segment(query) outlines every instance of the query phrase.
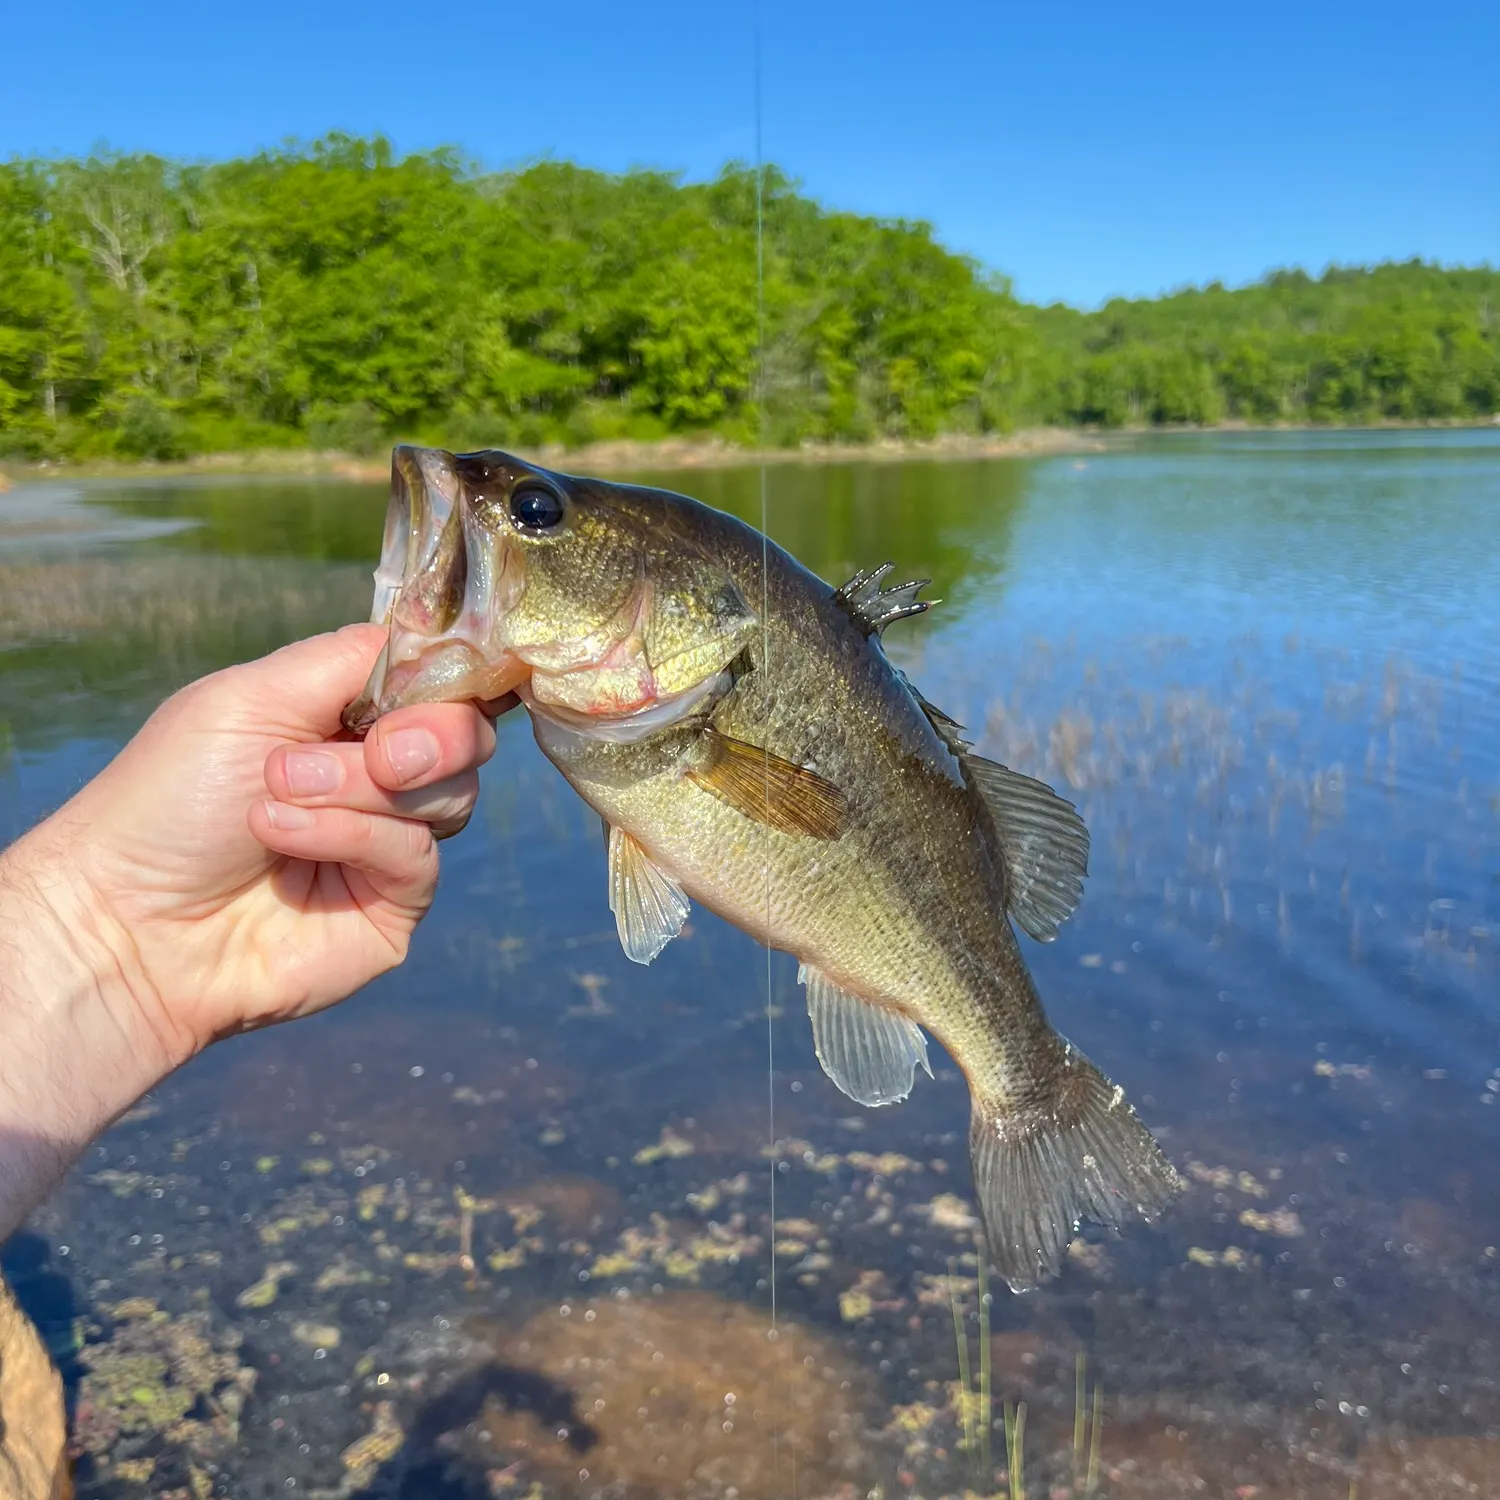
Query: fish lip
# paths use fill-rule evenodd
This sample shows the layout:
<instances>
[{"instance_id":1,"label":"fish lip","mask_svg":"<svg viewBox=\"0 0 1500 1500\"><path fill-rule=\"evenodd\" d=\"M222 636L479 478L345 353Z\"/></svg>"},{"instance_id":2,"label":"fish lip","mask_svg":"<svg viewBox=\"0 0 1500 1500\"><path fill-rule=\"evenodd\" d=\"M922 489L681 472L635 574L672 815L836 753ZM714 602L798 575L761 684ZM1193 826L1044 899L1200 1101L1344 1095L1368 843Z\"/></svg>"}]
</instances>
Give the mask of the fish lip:
<instances>
[{"instance_id":1,"label":"fish lip","mask_svg":"<svg viewBox=\"0 0 1500 1500\"><path fill-rule=\"evenodd\" d=\"M448 518L462 491L462 483L449 455L443 450L401 444L392 449L391 482L380 559L374 574L375 589L371 615L372 624L390 625L397 601L405 586L431 558Z\"/></svg>"},{"instance_id":2,"label":"fish lip","mask_svg":"<svg viewBox=\"0 0 1500 1500\"><path fill-rule=\"evenodd\" d=\"M371 621L389 632L362 694L344 709L340 719L347 732L362 738L382 715L409 702L438 701L462 695L443 692L442 658L452 665L466 652L472 669L453 678L462 685L471 678L484 690L474 697L498 698L513 691L518 677L530 671L512 652L491 650L496 605L503 609L520 587L516 560L502 536L483 567L475 566L471 519L465 509L466 486L453 454L446 450L401 443L392 449L391 482L379 562L375 570ZM454 567L462 567L462 603L436 630L420 594L408 592L435 568L441 573L438 554L451 524L461 528L451 560ZM440 672L427 693L404 696L429 667Z\"/></svg>"}]
</instances>

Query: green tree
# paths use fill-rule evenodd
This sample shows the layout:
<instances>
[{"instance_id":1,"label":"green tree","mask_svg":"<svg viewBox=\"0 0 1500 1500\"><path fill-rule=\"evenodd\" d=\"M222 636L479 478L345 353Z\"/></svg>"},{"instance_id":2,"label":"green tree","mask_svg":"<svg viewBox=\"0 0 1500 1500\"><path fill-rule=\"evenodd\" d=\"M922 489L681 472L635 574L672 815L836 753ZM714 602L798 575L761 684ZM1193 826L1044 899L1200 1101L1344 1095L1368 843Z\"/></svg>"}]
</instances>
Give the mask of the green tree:
<instances>
[{"instance_id":1,"label":"green tree","mask_svg":"<svg viewBox=\"0 0 1500 1500\"><path fill-rule=\"evenodd\" d=\"M385 140L337 136L211 165L105 152L82 160L0 163L0 451L80 456L106 452L152 456L276 444L375 449L399 434L465 444L709 432L779 443L1004 430L1019 423L1124 425L1486 417L1500 406L1500 273L1423 264L1276 272L1250 287L1203 286L1153 300L1117 300L1094 312L1019 304L1006 280L943 248L927 224L829 211L778 170L732 163L707 183L647 170L612 175L557 161L490 175L450 150L398 157Z\"/></svg>"}]
</instances>

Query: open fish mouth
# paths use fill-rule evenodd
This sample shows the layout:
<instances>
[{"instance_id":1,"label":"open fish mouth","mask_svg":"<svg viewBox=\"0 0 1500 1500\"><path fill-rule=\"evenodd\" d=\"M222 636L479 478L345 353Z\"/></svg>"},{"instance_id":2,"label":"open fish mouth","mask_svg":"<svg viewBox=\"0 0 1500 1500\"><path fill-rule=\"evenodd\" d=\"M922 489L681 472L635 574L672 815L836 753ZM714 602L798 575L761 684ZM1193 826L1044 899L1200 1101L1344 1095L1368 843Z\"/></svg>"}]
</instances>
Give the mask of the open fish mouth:
<instances>
[{"instance_id":1,"label":"open fish mouth","mask_svg":"<svg viewBox=\"0 0 1500 1500\"><path fill-rule=\"evenodd\" d=\"M342 714L345 728L361 737L384 714L408 704L444 701L495 701L513 692L530 675L531 667L506 648L499 636L506 612L523 587L521 560L505 537L481 529L467 497L459 460L446 450L400 445L393 450L390 494L380 560L375 572L371 622L388 628L389 636L363 693Z\"/></svg>"}]
</instances>

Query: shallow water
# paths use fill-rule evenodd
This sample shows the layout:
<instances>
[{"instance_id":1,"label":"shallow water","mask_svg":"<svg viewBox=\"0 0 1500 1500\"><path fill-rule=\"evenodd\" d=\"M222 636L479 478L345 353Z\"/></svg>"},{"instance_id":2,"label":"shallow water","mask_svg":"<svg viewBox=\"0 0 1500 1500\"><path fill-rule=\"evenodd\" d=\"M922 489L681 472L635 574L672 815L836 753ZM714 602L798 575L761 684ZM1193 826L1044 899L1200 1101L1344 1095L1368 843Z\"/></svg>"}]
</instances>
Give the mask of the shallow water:
<instances>
[{"instance_id":1,"label":"shallow water","mask_svg":"<svg viewBox=\"0 0 1500 1500\"><path fill-rule=\"evenodd\" d=\"M1192 1186L1158 1228L1081 1236L1060 1281L1033 1295L991 1299L992 1435L985 1467L980 1400L960 1398L955 1304L980 1367L964 1087L949 1063L899 1108L860 1111L821 1076L790 962L772 963L745 938L703 912L648 971L622 958L607 907L597 823L509 719L473 826L445 850L444 887L408 965L329 1017L219 1047L108 1135L7 1258L75 1382L83 1494L288 1494L760 1496L990 1494L1006 1466L1002 1398L1025 1400L1028 1492L1089 1490L1089 1431L1075 1453L1076 1375L1100 1387L1099 1494L1423 1494L1455 1481L1500 1489L1500 964L1500 432L1181 436L1085 459L769 469L771 532L831 581L883 559L935 579L942 606L887 638L894 657L992 756L1049 780L1084 809L1095 842L1085 901L1054 946L1026 950L1055 1021L1127 1088ZM342 482L88 484L114 538L0 557L0 835L11 837L100 766L162 695L200 672L364 613L385 503L381 491ZM658 478L755 520L760 475L726 471ZM134 539L120 521L190 523Z\"/></svg>"}]
</instances>

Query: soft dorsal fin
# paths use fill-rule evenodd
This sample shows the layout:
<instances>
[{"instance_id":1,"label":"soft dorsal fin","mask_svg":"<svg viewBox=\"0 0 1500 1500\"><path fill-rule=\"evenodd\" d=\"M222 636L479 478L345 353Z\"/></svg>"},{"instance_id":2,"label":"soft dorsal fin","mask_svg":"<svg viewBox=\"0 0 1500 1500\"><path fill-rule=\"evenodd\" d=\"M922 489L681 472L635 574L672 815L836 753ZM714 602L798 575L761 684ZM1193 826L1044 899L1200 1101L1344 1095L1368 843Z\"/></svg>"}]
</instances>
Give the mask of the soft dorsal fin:
<instances>
[{"instance_id":1,"label":"soft dorsal fin","mask_svg":"<svg viewBox=\"0 0 1500 1500\"><path fill-rule=\"evenodd\" d=\"M851 619L866 635L882 633L885 627L894 621L925 612L934 601L919 600L918 593L932 581L927 579L913 580L884 590L880 584L893 569L893 564L888 562L874 569L862 569L834 594L834 601L844 609Z\"/></svg>"},{"instance_id":2,"label":"soft dorsal fin","mask_svg":"<svg viewBox=\"0 0 1500 1500\"><path fill-rule=\"evenodd\" d=\"M1090 845L1089 833L1076 807L1043 783L969 752L959 756L966 780L983 801L995 825L1007 870L1007 909L1021 927L1037 941L1050 942L1081 899Z\"/></svg>"},{"instance_id":3,"label":"soft dorsal fin","mask_svg":"<svg viewBox=\"0 0 1500 1500\"><path fill-rule=\"evenodd\" d=\"M963 738L963 726L927 700L903 675L902 679L941 740L956 757L966 782L983 802L995 826L1007 867L1007 909L1024 931L1040 942L1054 941L1060 927L1080 902L1090 846L1089 832L1075 807L1045 784L973 753L971 743Z\"/></svg>"},{"instance_id":4,"label":"soft dorsal fin","mask_svg":"<svg viewBox=\"0 0 1500 1500\"><path fill-rule=\"evenodd\" d=\"M837 986L818 970L801 964L798 979L805 984L817 1058L830 1078L845 1094L866 1107L899 1102L909 1096L919 1064L932 1077L926 1050L926 1039L918 1025L902 1013L872 1004Z\"/></svg>"},{"instance_id":5,"label":"soft dorsal fin","mask_svg":"<svg viewBox=\"0 0 1500 1500\"><path fill-rule=\"evenodd\" d=\"M846 802L840 789L816 773L794 764L774 754L707 728L702 735L702 760L687 772L688 778L746 816L781 832L827 840L836 838L843 830Z\"/></svg>"},{"instance_id":6,"label":"soft dorsal fin","mask_svg":"<svg viewBox=\"0 0 1500 1500\"><path fill-rule=\"evenodd\" d=\"M648 964L680 933L690 911L690 903L677 882L659 868L637 841L617 827L609 827L609 905L616 918L618 932L625 955L636 963Z\"/></svg>"}]
</instances>

